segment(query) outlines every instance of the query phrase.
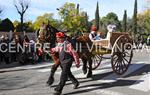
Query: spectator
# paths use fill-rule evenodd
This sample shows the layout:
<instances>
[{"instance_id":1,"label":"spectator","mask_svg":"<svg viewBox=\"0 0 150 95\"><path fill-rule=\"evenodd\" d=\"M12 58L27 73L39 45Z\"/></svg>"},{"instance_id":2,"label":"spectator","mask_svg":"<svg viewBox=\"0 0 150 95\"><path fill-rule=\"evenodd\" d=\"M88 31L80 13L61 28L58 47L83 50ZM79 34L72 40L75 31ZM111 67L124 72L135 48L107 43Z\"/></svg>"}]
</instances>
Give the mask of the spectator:
<instances>
[{"instance_id":1,"label":"spectator","mask_svg":"<svg viewBox=\"0 0 150 95\"><path fill-rule=\"evenodd\" d=\"M4 60L6 64L9 64L9 59L8 46L9 40L7 35L4 36L4 35L0 38L2 38L1 43L3 43L2 47L1 45L1 51L2 49L1 53L2 57L1 55L2 60ZM8 45L5 45L6 44Z\"/></svg>"},{"instance_id":2,"label":"spectator","mask_svg":"<svg viewBox=\"0 0 150 95\"><path fill-rule=\"evenodd\" d=\"M147 45L150 45L150 34L147 39Z\"/></svg>"}]
</instances>

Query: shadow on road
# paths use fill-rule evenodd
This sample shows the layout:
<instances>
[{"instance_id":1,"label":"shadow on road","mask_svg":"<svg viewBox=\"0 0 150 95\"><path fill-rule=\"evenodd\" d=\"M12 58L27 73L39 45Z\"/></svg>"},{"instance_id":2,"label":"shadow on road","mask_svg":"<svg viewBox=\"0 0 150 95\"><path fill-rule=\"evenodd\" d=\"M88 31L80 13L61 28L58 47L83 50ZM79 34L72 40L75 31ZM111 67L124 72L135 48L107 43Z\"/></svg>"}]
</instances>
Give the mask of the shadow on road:
<instances>
[{"instance_id":1,"label":"shadow on road","mask_svg":"<svg viewBox=\"0 0 150 95\"><path fill-rule=\"evenodd\" d=\"M115 82L105 83L93 84L81 86L80 85L79 90L81 88L85 88L89 87L89 89L80 90L68 93L64 94L65 95L75 95L87 92L90 92L95 90L108 88L115 87L120 86L118 87L123 86L129 86L135 83L136 81L137 84L143 81L144 80L137 80L139 81L135 80L118 80ZM90 88L91 87L93 88Z\"/></svg>"},{"instance_id":2,"label":"shadow on road","mask_svg":"<svg viewBox=\"0 0 150 95\"><path fill-rule=\"evenodd\" d=\"M143 80L128 80L124 78L126 78L134 76L139 76L144 74L142 73L146 73L150 72L150 65L148 65L150 64L146 65L138 69L133 72L132 71L129 75L121 76L121 79L118 78L120 78L119 76L115 77L115 80L117 80L113 82L99 83L97 81L96 85L94 81L100 80L107 76L110 76L108 75L113 74L113 72L109 72L100 74L96 74L92 76L93 77L88 80L79 80L82 79L86 79L84 78L78 78L80 83L90 82L93 84L88 84L86 85L80 86L78 91L70 92L63 95L76 95L82 93L93 91L95 90L108 88L115 87L120 86L118 87L125 86L129 86L135 84L135 83L138 84L141 82L145 81ZM132 64L133 67L141 66L144 64L140 63L142 64ZM68 83L65 85L69 85L73 83L70 83L72 82ZM112 80L111 78L109 79L105 79L108 80ZM55 85L51 86L53 87L57 86ZM83 88L88 88L86 89ZM129 69L131 69L130 67ZM92 82L93 80L93 83Z\"/></svg>"}]
</instances>

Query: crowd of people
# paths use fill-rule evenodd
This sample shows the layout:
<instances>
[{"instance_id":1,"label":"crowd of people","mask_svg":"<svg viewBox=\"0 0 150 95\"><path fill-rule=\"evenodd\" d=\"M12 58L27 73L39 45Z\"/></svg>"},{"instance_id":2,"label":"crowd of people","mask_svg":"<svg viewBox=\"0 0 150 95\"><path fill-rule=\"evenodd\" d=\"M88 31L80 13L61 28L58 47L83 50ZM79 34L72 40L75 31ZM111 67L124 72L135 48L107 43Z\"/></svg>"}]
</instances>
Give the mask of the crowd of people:
<instances>
[{"instance_id":1,"label":"crowd of people","mask_svg":"<svg viewBox=\"0 0 150 95\"><path fill-rule=\"evenodd\" d=\"M35 43L34 39L29 40L28 36L26 35L21 39L22 38L18 35L13 35L12 39L11 37L10 39L9 37L6 33L5 35L1 35L0 38L0 63L4 63L5 62L7 64L9 64L13 62L19 62L23 64L26 63L22 61L25 61L24 57L25 59L28 55L27 56L27 51L26 46L27 48L28 43L33 44ZM23 47L24 44L25 46L25 50L21 50L21 46ZM34 51L33 52L32 46L31 44L31 50L32 50L30 54L32 55Z\"/></svg>"}]
</instances>

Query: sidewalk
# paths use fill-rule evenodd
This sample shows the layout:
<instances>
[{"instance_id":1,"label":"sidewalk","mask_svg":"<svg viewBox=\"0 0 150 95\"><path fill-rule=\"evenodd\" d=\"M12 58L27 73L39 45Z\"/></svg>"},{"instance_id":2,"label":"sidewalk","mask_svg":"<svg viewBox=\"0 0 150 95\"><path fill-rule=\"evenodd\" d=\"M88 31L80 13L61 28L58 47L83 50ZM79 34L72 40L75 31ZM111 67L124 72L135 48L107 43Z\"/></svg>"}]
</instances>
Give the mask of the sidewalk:
<instances>
[{"instance_id":1,"label":"sidewalk","mask_svg":"<svg viewBox=\"0 0 150 95\"><path fill-rule=\"evenodd\" d=\"M8 64L7 64L4 62L0 62L0 69L9 68L18 67L16 66L20 66L22 65L17 62L15 62Z\"/></svg>"},{"instance_id":2,"label":"sidewalk","mask_svg":"<svg viewBox=\"0 0 150 95\"><path fill-rule=\"evenodd\" d=\"M48 67L53 65L55 63L49 62L44 62L31 65L32 64L28 65L22 65L17 62L16 62L9 64L1 63L0 66L0 73L8 72L15 71L27 70L31 69L35 69Z\"/></svg>"}]
</instances>

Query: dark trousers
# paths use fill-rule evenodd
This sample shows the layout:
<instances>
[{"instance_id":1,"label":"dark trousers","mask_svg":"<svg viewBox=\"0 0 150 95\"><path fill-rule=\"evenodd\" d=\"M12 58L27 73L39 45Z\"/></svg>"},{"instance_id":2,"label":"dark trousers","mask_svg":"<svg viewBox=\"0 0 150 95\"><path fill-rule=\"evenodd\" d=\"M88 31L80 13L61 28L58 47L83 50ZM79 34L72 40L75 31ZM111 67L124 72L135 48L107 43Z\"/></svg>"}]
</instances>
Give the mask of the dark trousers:
<instances>
[{"instance_id":1,"label":"dark trousers","mask_svg":"<svg viewBox=\"0 0 150 95\"><path fill-rule=\"evenodd\" d=\"M9 62L8 51L6 55L6 53L0 53L0 62L6 62L4 63L9 64Z\"/></svg>"},{"instance_id":2,"label":"dark trousers","mask_svg":"<svg viewBox=\"0 0 150 95\"><path fill-rule=\"evenodd\" d=\"M66 82L68 79L69 78L72 82L74 84L78 83L77 79L74 77L70 69L72 65L72 62L68 62L70 63L62 63L60 64L62 71L61 73L59 85L57 86L55 90L61 93L63 89L63 87L64 87Z\"/></svg>"},{"instance_id":3,"label":"dark trousers","mask_svg":"<svg viewBox=\"0 0 150 95\"><path fill-rule=\"evenodd\" d=\"M0 62L4 61L3 60L3 55L1 51L0 53Z\"/></svg>"}]
</instances>

